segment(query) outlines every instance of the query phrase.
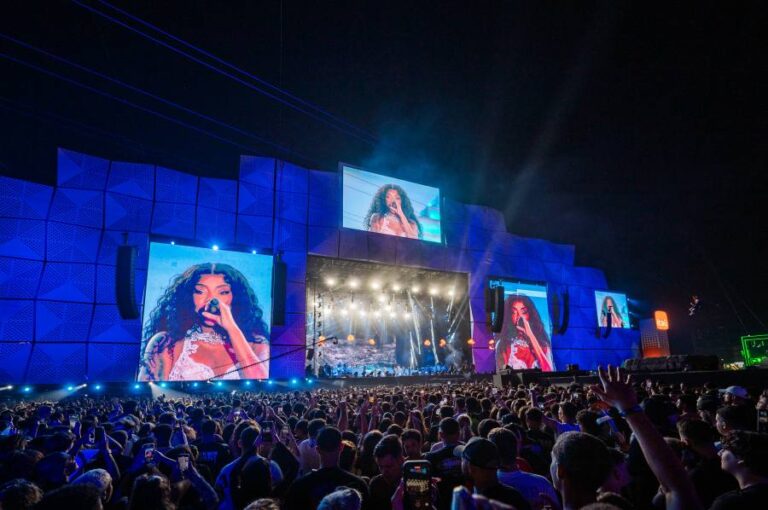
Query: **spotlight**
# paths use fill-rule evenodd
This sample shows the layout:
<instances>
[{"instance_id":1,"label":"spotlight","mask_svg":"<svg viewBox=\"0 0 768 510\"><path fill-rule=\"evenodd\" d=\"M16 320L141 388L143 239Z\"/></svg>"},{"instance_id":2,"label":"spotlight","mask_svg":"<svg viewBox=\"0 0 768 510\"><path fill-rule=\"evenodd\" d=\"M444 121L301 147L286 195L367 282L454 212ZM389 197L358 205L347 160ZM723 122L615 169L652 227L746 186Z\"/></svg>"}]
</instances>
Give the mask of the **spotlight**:
<instances>
[{"instance_id":1,"label":"spotlight","mask_svg":"<svg viewBox=\"0 0 768 510\"><path fill-rule=\"evenodd\" d=\"M140 389L140 384L136 383L133 385L133 389L136 390Z\"/></svg>"},{"instance_id":2,"label":"spotlight","mask_svg":"<svg viewBox=\"0 0 768 510\"><path fill-rule=\"evenodd\" d=\"M197 382L193 382L192 385L193 388L197 388L199 385L199 383Z\"/></svg>"},{"instance_id":3,"label":"spotlight","mask_svg":"<svg viewBox=\"0 0 768 510\"><path fill-rule=\"evenodd\" d=\"M455 295L455 291L452 287L448 292L448 296L454 297L453 296Z\"/></svg>"},{"instance_id":4,"label":"spotlight","mask_svg":"<svg viewBox=\"0 0 768 510\"><path fill-rule=\"evenodd\" d=\"M102 389L102 385L100 384L96 384L94 388L96 391L100 391Z\"/></svg>"},{"instance_id":5,"label":"spotlight","mask_svg":"<svg viewBox=\"0 0 768 510\"><path fill-rule=\"evenodd\" d=\"M438 292L436 288L432 287L433 288L430 288L428 292L430 296L435 296Z\"/></svg>"},{"instance_id":6,"label":"spotlight","mask_svg":"<svg viewBox=\"0 0 768 510\"><path fill-rule=\"evenodd\" d=\"M171 245L175 245L175 241L171 241L170 243Z\"/></svg>"},{"instance_id":7,"label":"spotlight","mask_svg":"<svg viewBox=\"0 0 768 510\"><path fill-rule=\"evenodd\" d=\"M326 315L330 315L332 312L332 311L331 307L326 307L324 311L325 311Z\"/></svg>"},{"instance_id":8,"label":"spotlight","mask_svg":"<svg viewBox=\"0 0 768 510\"><path fill-rule=\"evenodd\" d=\"M70 385L66 387L67 391L72 391L74 390L74 386Z\"/></svg>"},{"instance_id":9,"label":"spotlight","mask_svg":"<svg viewBox=\"0 0 768 510\"><path fill-rule=\"evenodd\" d=\"M167 387L167 383L166 382L162 382L158 385L162 388L166 388Z\"/></svg>"},{"instance_id":10,"label":"spotlight","mask_svg":"<svg viewBox=\"0 0 768 510\"><path fill-rule=\"evenodd\" d=\"M380 310L376 310L374 313L374 316L378 318L379 317L381 317L381 312Z\"/></svg>"},{"instance_id":11,"label":"spotlight","mask_svg":"<svg viewBox=\"0 0 768 510\"><path fill-rule=\"evenodd\" d=\"M344 316L347 316L349 312L347 312L349 311L345 308L341 310L341 314Z\"/></svg>"},{"instance_id":12,"label":"spotlight","mask_svg":"<svg viewBox=\"0 0 768 510\"><path fill-rule=\"evenodd\" d=\"M393 284L392 289L395 292L399 292L401 289L400 285L398 284Z\"/></svg>"},{"instance_id":13,"label":"spotlight","mask_svg":"<svg viewBox=\"0 0 768 510\"><path fill-rule=\"evenodd\" d=\"M25 386L22 391L25 393L30 393L32 389L28 386Z\"/></svg>"},{"instance_id":14,"label":"spotlight","mask_svg":"<svg viewBox=\"0 0 768 510\"><path fill-rule=\"evenodd\" d=\"M375 280L370 283L370 287L374 290L378 290L381 289L381 283L378 281Z\"/></svg>"},{"instance_id":15,"label":"spotlight","mask_svg":"<svg viewBox=\"0 0 768 510\"><path fill-rule=\"evenodd\" d=\"M223 386L223 382L221 381L216 381L215 385L218 387L222 387Z\"/></svg>"},{"instance_id":16,"label":"spotlight","mask_svg":"<svg viewBox=\"0 0 768 510\"><path fill-rule=\"evenodd\" d=\"M376 343L375 339L371 338L368 339L368 344L375 347Z\"/></svg>"},{"instance_id":17,"label":"spotlight","mask_svg":"<svg viewBox=\"0 0 768 510\"><path fill-rule=\"evenodd\" d=\"M212 248L214 251L218 251L219 250L219 246L215 244L212 247Z\"/></svg>"},{"instance_id":18,"label":"spotlight","mask_svg":"<svg viewBox=\"0 0 768 510\"><path fill-rule=\"evenodd\" d=\"M439 347L443 348L446 347L447 343L445 339L443 338L442 337L439 341Z\"/></svg>"},{"instance_id":19,"label":"spotlight","mask_svg":"<svg viewBox=\"0 0 768 510\"><path fill-rule=\"evenodd\" d=\"M290 379L292 380L290 381L292 385L294 385L298 384L298 380L296 378L292 378L294 379Z\"/></svg>"},{"instance_id":20,"label":"spotlight","mask_svg":"<svg viewBox=\"0 0 768 510\"><path fill-rule=\"evenodd\" d=\"M257 255L257 251L256 250L252 250L251 253L255 255L256 253Z\"/></svg>"},{"instance_id":21,"label":"spotlight","mask_svg":"<svg viewBox=\"0 0 768 510\"><path fill-rule=\"evenodd\" d=\"M409 312L405 312L403 317L405 318L403 319L410 319L411 317L411 313Z\"/></svg>"},{"instance_id":22,"label":"spotlight","mask_svg":"<svg viewBox=\"0 0 768 510\"><path fill-rule=\"evenodd\" d=\"M471 346L475 345L475 343L474 339L470 338L467 340L467 344Z\"/></svg>"},{"instance_id":23,"label":"spotlight","mask_svg":"<svg viewBox=\"0 0 768 510\"><path fill-rule=\"evenodd\" d=\"M390 311L389 314L390 318L396 318L396 313L394 311Z\"/></svg>"},{"instance_id":24,"label":"spotlight","mask_svg":"<svg viewBox=\"0 0 768 510\"><path fill-rule=\"evenodd\" d=\"M382 303L386 301L386 296L382 294L377 297L379 298L377 298L380 303Z\"/></svg>"},{"instance_id":25,"label":"spotlight","mask_svg":"<svg viewBox=\"0 0 768 510\"><path fill-rule=\"evenodd\" d=\"M305 381L309 384L313 384L314 381L312 381L314 380L310 378Z\"/></svg>"},{"instance_id":26,"label":"spotlight","mask_svg":"<svg viewBox=\"0 0 768 510\"><path fill-rule=\"evenodd\" d=\"M355 279L351 279L348 283L349 287L355 289L359 287L359 281Z\"/></svg>"},{"instance_id":27,"label":"spotlight","mask_svg":"<svg viewBox=\"0 0 768 510\"><path fill-rule=\"evenodd\" d=\"M365 317L366 315L366 311L364 309L360 309L359 311L359 315L362 317Z\"/></svg>"},{"instance_id":28,"label":"spotlight","mask_svg":"<svg viewBox=\"0 0 768 510\"><path fill-rule=\"evenodd\" d=\"M355 340L355 336L353 334L349 334L347 337L347 341L352 342Z\"/></svg>"},{"instance_id":29,"label":"spotlight","mask_svg":"<svg viewBox=\"0 0 768 510\"><path fill-rule=\"evenodd\" d=\"M327 277L329 278L326 278L325 282L327 286L334 286L337 284L337 280L336 279L332 277Z\"/></svg>"},{"instance_id":30,"label":"spotlight","mask_svg":"<svg viewBox=\"0 0 768 510\"><path fill-rule=\"evenodd\" d=\"M431 340L429 339L425 339L423 343L424 346L426 347L430 347L431 345Z\"/></svg>"},{"instance_id":31,"label":"spotlight","mask_svg":"<svg viewBox=\"0 0 768 510\"><path fill-rule=\"evenodd\" d=\"M354 301L349 304L349 309L354 310L357 308L357 304Z\"/></svg>"},{"instance_id":32,"label":"spotlight","mask_svg":"<svg viewBox=\"0 0 768 510\"><path fill-rule=\"evenodd\" d=\"M418 294L420 291L421 290L419 286L413 286L411 290L413 294Z\"/></svg>"},{"instance_id":33,"label":"spotlight","mask_svg":"<svg viewBox=\"0 0 768 510\"><path fill-rule=\"evenodd\" d=\"M270 379L268 381L267 379L267 383L270 387L271 386L274 384L274 381Z\"/></svg>"},{"instance_id":34,"label":"spotlight","mask_svg":"<svg viewBox=\"0 0 768 510\"><path fill-rule=\"evenodd\" d=\"M251 386L252 382L250 380L246 380L248 381L245 381L245 386L249 386L247 387Z\"/></svg>"}]
</instances>

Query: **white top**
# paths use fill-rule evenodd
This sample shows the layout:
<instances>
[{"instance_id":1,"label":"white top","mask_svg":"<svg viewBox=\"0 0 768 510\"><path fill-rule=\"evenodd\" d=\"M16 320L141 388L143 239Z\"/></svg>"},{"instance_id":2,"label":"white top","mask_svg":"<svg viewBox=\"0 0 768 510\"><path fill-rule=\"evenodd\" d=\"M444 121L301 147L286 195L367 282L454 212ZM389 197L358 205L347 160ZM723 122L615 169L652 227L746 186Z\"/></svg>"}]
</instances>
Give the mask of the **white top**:
<instances>
[{"instance_id":1,"label":"white top","mask_svg":"<svg viewBox=\"0 0 768 510\"><path fill-rule=\"evenodd\" d=\"M218 372L223 375L218 376L210 366L193 360L191 356L196 353L200 342L216 345L225 345L224 339L217 332L204 332L197 329L192 329L187 332L187 336L183 339L183 347L181 355L174 363L167 380L172 381L207 380L214 378L228 380L236 380L241 378L237 369L238 365L233 365L227 369Z\"/></svg>"}]
</instances>

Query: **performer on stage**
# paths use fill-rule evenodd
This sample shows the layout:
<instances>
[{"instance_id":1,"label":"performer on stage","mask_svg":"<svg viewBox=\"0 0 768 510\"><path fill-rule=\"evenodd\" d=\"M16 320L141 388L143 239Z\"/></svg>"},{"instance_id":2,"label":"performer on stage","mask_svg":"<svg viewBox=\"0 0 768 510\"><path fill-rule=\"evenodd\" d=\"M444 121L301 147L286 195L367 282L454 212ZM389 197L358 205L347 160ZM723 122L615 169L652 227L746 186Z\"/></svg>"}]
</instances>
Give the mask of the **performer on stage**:
<instances>
[{"instance_id":1,"label":"performer on stage","mask_svg":"<svg viewBox=\"0 0 768 510\"><path fill-rule=\"evenodd\" d=\"M621 313L612 296L609 295L604 297L601 309L601 318L600 327L608 327L608 318L610 317L612 328L624 328L624 322Z\"/></svg>"},{"instance_id":2,"label":"performer on stage","mask_svg":"<svg viewBox=\"0 0 768 510\"><path fill-rule=\"evenodd\" d=\"M422 228L413 209L410 199L403 188L394 184L387 184L379 188L373 198L368 212L364 220L364 228L369 231L417 239L423 236Z\"/></svg>"},{"instance_id":3,"label":"performer on stage","mask_svg":"<svg viewBox=\"0 0 768 510\"><path fill-rule=\"evenodd\" d=\"M508 296L505 300L504 321L501 332L497 335L495 344L497 364L498 369L508 366L514 369L526 369L539 368L543 371L553 371L554 367L549 336L534 303L529 296L518 294Z\"/></svg>"},{"instance_id":4,"label":"performer on stage","mask_svg":"<svg viewBox=\"0 0 768 510\"><path fill-rule=\"evenodd\" d=\"M256 296L247 280L240 271L229 265L217 263L205 263L192 266L174 278L157 303L144 330L144 344L139 377L143 381L174 381L220 379L264 379L268 377L270 348L267 339L267 328Z\"/></svg>"}]
</instances>

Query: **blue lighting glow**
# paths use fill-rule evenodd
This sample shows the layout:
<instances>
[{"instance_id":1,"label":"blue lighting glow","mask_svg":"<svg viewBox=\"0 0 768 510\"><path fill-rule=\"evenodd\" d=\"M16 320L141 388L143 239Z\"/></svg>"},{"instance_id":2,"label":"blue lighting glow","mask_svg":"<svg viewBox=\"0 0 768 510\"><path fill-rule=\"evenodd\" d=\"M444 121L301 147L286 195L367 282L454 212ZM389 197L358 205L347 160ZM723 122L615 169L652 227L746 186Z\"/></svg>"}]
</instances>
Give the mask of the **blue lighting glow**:
<instances>
[{"instance_id":1,"label":"blue lighting glow","mask_svg":"<svg viewBox=\"0 0 768 510\"><path fill-rule=\"evenodd\" d=\"M252 382L250 380L246 380L248 381L245 381L245 386L251 386Z\"/></svg>"},{"instance_id":2,"label":"blue lighting glow","mask_svg":"<svg viewBox=\"0 0 768 510\"><path fill-rule=\"evenodd\" d=\"M219 250L219 246L215 244L211 246L214 251L218 251Z\"/></svg>"},{"instance_id":3,"label":"blue lighting glow","mask_svg":"<svg viewBox=\"0 0 768 510\"><path fill-rule=\"evenodd\" d=\"M221 381L216 381L215 385L218 387L222 387L223 386L223 382Z\"/></svg>"},{"instance_id":4,"label":"blue lighting glow","mask_svg":"<svg viewBox=\"0 0 768 510\"><path fill-rule=\"evenodd\" d=\"M274 380L273 382L271 379L267 381L267 384L270 386L274 384Z\"/></svg>"},{"instance_id":5,"label":"blue lighting glow","mask_svg":"<svg viewBox=\"0 0 768 510\"><path fill-rule=\"evenodd\" d=\"M66 387L67 391L73 391L74 389L75 388L71 385L70 385Z\"/></svg>"},{"instance_id":6,"label":"blue lighting glow","mask_svg":"<svg viewBox=\"0 0 768 510\"><path fill-rule=\"evenodd\" d=\"M309 378L311 379L307 379L306 381L308 384L312 384L313 383L313 379Z\"/></svg>"},{"instance_id":7,"label":"blue lighting glow","mask_svg":"<svg viewBox=\"0 0 768 510\"><path fill-rule=\"evenodd\" d=\"M298 384L298 380L294 378L292 379L290 380L292 381L290 381L292 385L294 385Z\"/></svg>"},{"instance_id":8,"label":"blue lighting glow","mask_svg":"<svg viewBox=\"0 0 768 510\"><path fill-rule=\"evenodd\" d=\"M197 382L193 382L192 385L192 387L197 388L199 385L199 383Z\"/></svg>"},{"instance_id":9,"label":"blue lighting glow","mask_svg":"<svg viewBox=\"0 0 768 510\"><path fill-rule=\"evenodd\" d=\"M32 392L31 391L31 387L27 386L23 388L23 392L26 393Z\"/></svg>"},{"instance_id":10,"label":"blue lighting glow","mask_svg":"<svg viewBox=\"0 0 768 510\"><path fill-rule=\"evenodd\" d=\"M158 385L162 388L166 388L167 387L167 383L163 382L162 382Z\"/></svg>"},{"instance_id":11,"label":"blue lighting glow","mask_svg":"<svg viewBox=\"0 0 768 510\"><path fill-rule=\"evenodd\" d=\"M102 385L100 384L96 384L94 387L95 390L98 391L102 389Z\"/></svg>"},{"instance_id":12,"label":"blue lighting glow","mask_svg":"<svg viewBox=\"0 0 768 510\"><path fill-rule=\"evenodd\" d=\"M133 389L137 390L140 389L140 384L136 383L133 385Z\"/></svg>"}]
</instances>

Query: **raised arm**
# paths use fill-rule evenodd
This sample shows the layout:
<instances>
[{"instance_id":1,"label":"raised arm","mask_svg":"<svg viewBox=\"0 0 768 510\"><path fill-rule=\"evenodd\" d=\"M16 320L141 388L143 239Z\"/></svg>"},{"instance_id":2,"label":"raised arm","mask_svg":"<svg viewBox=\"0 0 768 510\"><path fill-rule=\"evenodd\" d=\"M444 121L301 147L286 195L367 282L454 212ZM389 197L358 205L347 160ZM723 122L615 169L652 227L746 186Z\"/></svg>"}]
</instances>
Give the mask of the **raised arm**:
<instances>
[{"instance_id":1,"label":"raised arm","mask_svg":"<svg viewBox=\"0 0 768 510\"><path fill-rule=\"evenodd\" d=\"M605 402L617 408L625 418L633 431L648 464L664 490L667 510L685 510L702 508L691 482L680 460L639 406L636 395L629 383L629 377L624 378L619 367L614 370L609 364L607 372L599 366L598 371L601 384L592 386L592 390Z\"/></svg>"}]
</instances>

